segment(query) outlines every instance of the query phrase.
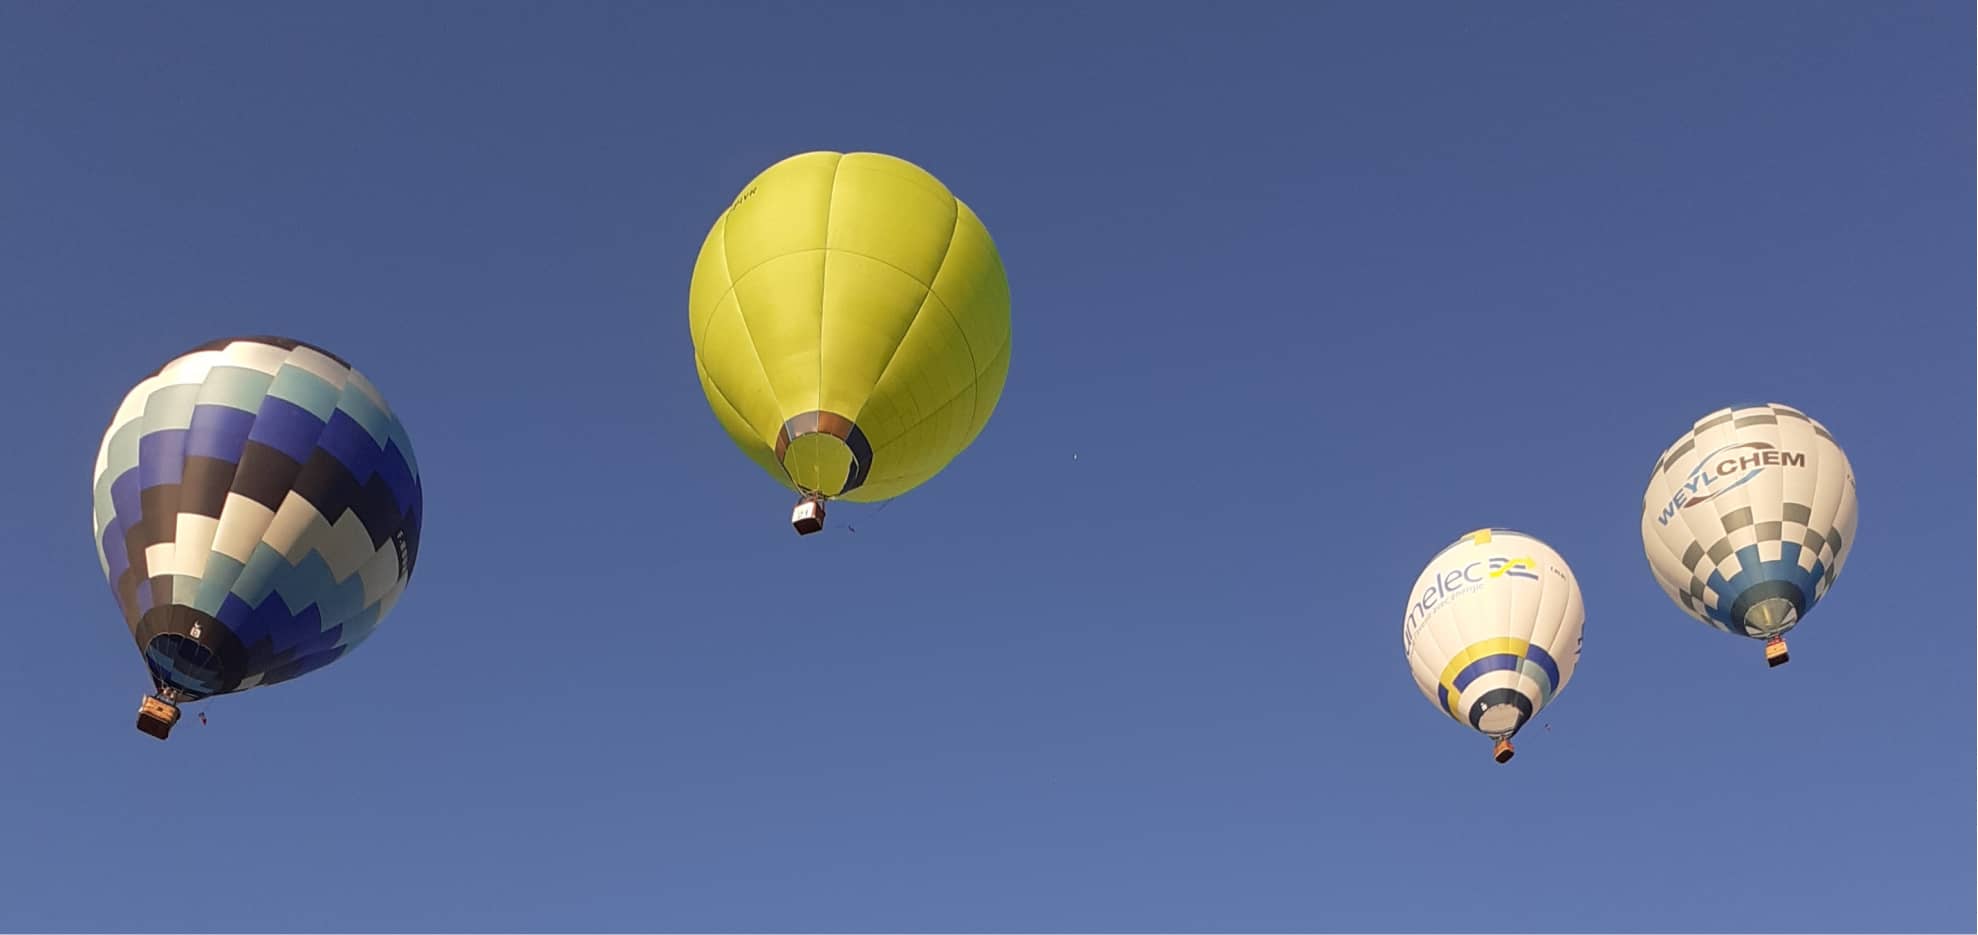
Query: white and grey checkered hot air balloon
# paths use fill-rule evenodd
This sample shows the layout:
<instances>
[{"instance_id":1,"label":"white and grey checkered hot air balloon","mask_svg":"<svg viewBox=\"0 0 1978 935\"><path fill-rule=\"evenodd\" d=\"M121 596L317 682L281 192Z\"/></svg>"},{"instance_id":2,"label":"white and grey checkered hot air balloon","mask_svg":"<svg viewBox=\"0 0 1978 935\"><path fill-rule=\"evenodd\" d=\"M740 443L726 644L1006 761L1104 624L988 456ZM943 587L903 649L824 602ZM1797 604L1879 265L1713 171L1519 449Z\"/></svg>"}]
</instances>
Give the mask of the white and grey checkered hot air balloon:
<instances>
[{"instance_id":1,"label":"white and grey checkered hot air balloon","mask_svg":"<svg viewBox=\"0 0 1978 935\"><path fill-rule=\"evenodd\" d=\"M1404 651L1419 690L1442 712L1495 741L1495 757L1500 764L1512 758L1511 738L1565 688L1577 665L1582 646L1584 599L1573 573L1557 552L1534 536L1506 529L1480 529L1467 534L1438 553L1416 580L1404 616Z\"/></svg>"},{"instance_id":2,"label":"white and grey checkered hot air balloon","mask_svg":"<svg viewBox=\"0 0 1978 935\"><path fill-rule=\"evenodd\" d=\"M1726 407L1704 416L1662 453L1643 498L1641 529L1645 553L1658 584L1685 612L1716 629L1765 641L1767 662L1775 667L1789 659L1783 635L1800 622L1837 579L1854 538L1857 513L1855 482L1848 458L1825 427L1793 407L1772 403Z\"/></svg>"},{"instance_id":3,"label":"white and grey checkered hot air balloon","mask_svg":"<svg viewBox=\"0 0 1978 935\"><path fill-rule=\"evenodd\" d=\"M217 339L172 359L128 392L103 437L94 469L94 530L101 566L158 692L140 708L139 728L163 740L178 717L177 703L270 685L315 671L337 660L367 638L402 595L417 559L423 500L417 465L404 428L372 384L341 359L319 348L282 337Z\"/></svg>"}]
</instances>

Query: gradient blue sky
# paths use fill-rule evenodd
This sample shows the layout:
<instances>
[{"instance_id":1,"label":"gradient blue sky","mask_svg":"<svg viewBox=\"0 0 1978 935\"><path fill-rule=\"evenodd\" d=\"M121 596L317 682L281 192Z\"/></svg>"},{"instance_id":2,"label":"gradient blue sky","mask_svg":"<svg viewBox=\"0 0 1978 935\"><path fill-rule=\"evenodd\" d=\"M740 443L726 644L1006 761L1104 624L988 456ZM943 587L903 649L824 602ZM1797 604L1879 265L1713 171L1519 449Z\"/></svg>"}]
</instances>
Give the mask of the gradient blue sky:
<instances>
[{"instance_id":1,"label":"gradient blue sky","mask_svg":"<svg viewBox=\"0 0 1978 935\"><path fill-rule=\"evenodd\" d=\"M1969 931L1974 919L1973 9L1960 3L771 4L9 3L0 7L0 279L12 449L0 463L0 563L12 600L0 681L12 704L0 775L0 926L38 931L972 930ZM349 356L390 398L416 440L429 506L419 574L380 634L347 660L299 682L215 702L161 745L130 727L146 681L88 541L89 471L100 433L127 386L168 357L214 335L286 332ZM981 211L1011 271L1016 349L1007 391L986 433L946 473L889 509L834 509L831 533L800 540L786 526L789 498L726 441L695 384L684 308L691 265L708 225L756 171L805 149L879 149L922 163ZM1658 452L1704 411L1745 399L1780 399L1823 419L1854 459L1864 519L1846 575L1796 636L1791 666L1685 618L1655 587L1638 541L1638 498ZM1410 582L1446 541L1485 524L1529 529L1564 553L1588 595L1584 663L1508 767L1418 695L1402 659L1400 624Z\"/></svg>"}]
</instances>

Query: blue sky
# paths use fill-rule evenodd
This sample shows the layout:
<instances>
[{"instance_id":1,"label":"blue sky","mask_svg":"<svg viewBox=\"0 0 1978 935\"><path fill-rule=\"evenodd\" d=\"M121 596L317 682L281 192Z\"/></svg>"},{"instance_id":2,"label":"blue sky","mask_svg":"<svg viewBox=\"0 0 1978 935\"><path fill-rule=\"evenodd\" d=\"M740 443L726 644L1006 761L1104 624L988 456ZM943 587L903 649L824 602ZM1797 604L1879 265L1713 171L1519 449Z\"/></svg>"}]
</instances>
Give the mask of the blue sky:
<instances>
[{"instance_id":1,"label":"blue sky","mask_svg":"<svg viewBox=\"0 0 1978 935\"><path fill-rule=\"evenodd\" d=\"M0 464L0 559L13 600L0 678L12 706L0 783L0 926L37 931L778 930L1969 931L1974 911L1972 9L1962 4L779 4L706 1L659 4L10 4L0 9L0 279L14 448ZM98 437L127 386L174 353L218 335L271 331L320 343L355 361L391 400L417 442L428 511L418 575L376 639L305 680L214 702L162 745L129 726L146 678L91 553L88 476ZM1016 346L1007 390L985 434L939 478L885 509L842 507L826 536L791 535L787 496L726 441L694 381L685 310L689 270L707 226L757 170L809 149L884 150L925 165L982 213L1011 271ZM1656 589L1639 542L1637 507L1653 459L1701 413L1751 398L1786 401L1828 424L1854 461L1863 521L1845 576L1795 636L1791 666L1686 618ZM1486 524L1533 531L1573 564L1589 607L1582 666L1507 767L1417 694L1401 655L1400 621L1412 579L1449 539Z\"/></svg>"}]
</instances>

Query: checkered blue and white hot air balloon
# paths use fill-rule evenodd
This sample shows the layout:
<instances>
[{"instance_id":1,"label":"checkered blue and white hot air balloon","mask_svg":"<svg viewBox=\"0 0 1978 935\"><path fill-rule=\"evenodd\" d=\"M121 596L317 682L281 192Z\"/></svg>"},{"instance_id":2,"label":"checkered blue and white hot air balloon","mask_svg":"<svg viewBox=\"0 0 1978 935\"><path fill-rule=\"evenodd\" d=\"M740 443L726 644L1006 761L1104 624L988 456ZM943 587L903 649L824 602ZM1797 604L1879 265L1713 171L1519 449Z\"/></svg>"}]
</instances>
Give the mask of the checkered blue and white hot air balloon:
<instances>
[{"instance_id":1,"label":"checkered blue and white hot air balloon","mask_svg":"<svg viewBox=\"0 0 1978 935\"><path fill-rule=\"evenodd\" d=\"M1570 568L1554 549L1531 535L1494 527L1472 531L1437 553L1415 582L1404 616L1404 652L1419 690L1445 714L1494 741L1496 762L1506 762L1514 755L1510 739L1562 691L1574 673L1581 653L1584 612L1582 593Z\"/></svg>"},{"instance_id":2,"label":"checkered blue and white hot air balloon","mask_svg":"<svg viewBox=\"0 0 1978 935\"><path fill-rule=\"evenodd\" d=\"M331 664L365 640L400 598L416 564L422 513L420 473L404 428L372 384L343 360L320 348L278 336L214 340L173 359L129 390L102 440L94 469L94 528L101 566L157 690L140 708L138 728L163 740L179 717L176 704L287 681Z\"/></svg>"},{"instance_id":3,"label":"checkered blue and white hot air balloon","mask_svg":"<svg viewBox=\"0 0 1978 935\"><path fill-rule=\"evenodd\" d=\"M1655 466L1643 498L1641 528L1644 549L1657 583L1687 614L1718 630L1765 641L1768 664L1775 667L1789 660L1784 634L1798 624L1835 583L1854 540L1857 517L1855 482L1847 456L1824 426L1790 405L1771 403L1730 406L1705 415L1665 450Z\"/></svg>"}]
</instances>

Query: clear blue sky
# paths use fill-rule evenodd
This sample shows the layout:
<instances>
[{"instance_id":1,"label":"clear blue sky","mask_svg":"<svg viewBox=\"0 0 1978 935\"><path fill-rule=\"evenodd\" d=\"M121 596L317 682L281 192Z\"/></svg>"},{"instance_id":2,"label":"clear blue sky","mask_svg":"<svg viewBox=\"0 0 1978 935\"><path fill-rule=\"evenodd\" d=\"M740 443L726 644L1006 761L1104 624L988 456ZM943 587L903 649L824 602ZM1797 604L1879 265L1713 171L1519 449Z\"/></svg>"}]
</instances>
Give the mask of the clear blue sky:
<instances>
[{"instance_id":1,"label":"clear blue sky","mask_svg":"<svg viewBox=\"0 0 1978 935\"><path fill-rule=\"evenodd\" d=\"M1970 931L1974 907L1973 10L1960 3L1148 4L701 3L656 4L7 4L0 8L0 293L13 447L0 463L10 739L0 757L0 927L46 931L968 930ZM161 745L130 726L147 680L91 553L89 473L99 435L128 385L172 354L217 335L263 331L316 341L355 361L388 396L416 440L429 509L417 576L380 633L345 661L297 682L214 702ZM826 536L793 536L786 495L727 442L694 381L685 306L690 268L708 225L757 170L808 149L878 149L925 165L983 214L1011 270L1016 348L1007 391L986 433L945 474L887 509L843 507ZM1724 403L1769 398L1827 423L1854 460L1863 521L1847 571L1771 672L1758 649L1689 620L1656 589L1639 542L1637 505L1654 459L1694 418ZM1529 529L1562 551L1587 592L1584 663L1508 766L1417 694L1399 630L1410 582L1446 541L1486 524Z\"/></svg>"}]
</instances>

